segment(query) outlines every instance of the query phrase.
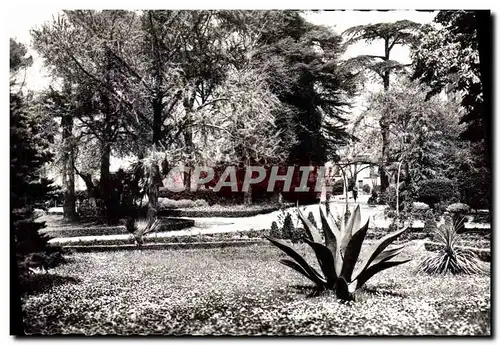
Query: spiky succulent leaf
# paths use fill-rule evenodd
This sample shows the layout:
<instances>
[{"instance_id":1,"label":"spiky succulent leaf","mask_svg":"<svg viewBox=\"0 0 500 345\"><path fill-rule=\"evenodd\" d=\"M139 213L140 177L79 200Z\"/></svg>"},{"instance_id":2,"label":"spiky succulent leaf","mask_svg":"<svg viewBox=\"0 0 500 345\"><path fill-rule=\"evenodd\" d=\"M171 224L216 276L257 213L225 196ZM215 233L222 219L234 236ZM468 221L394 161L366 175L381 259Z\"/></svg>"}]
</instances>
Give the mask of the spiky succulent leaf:
<instances>
[{"instance_id":1,"label":"spiky succulent leaf","mask_svg":"<svg viewBox=\"0 0 500 345\"><path fill-rule=\"evenodd\" d=\"M384 251L393 241L408 229L408 226L398 231L388 234L380 239L376 243L372 245L368 251L366 258L360 266L359 272L362 272L367 269L372 262L376 259L378 255Z\"/></svg>"},{"instance_id":2,"label":"spiky succulent leaf","mask_svg":"<svg viewBox=\"0 0 500 345\"><path fill-rule=\"evenodd\" d=\"M358 289L362 287L371 277L376 274L383 270L402 264L409 262L412 259L404 259L406 260L392 261L387 261L379 262L370 266L368 269L363 270L357 278L357 283L356 288Z\"/></svg>"},{"instance_id":3,"label":"spiky succulent leaf","mask_svg":"<svg viewBox=\"0 0 500 345\"><path fill-rule=\"evenodd\" d=\"M318 285L318 283L322 284L322 282L317 280L315 277L308 274L306 270L296 262L292 260L288 259L281 259L279 262L284 265L289 267L293 269L307 278L312 281L317 285Z\"/></svg>"},{"instance_id":4,"label":"spiky succulent leaf","mask_svg":"<svg viewBox=\"0 0 500 345\"><path fill-rule=\"evenodd\" d=\"M334 223L327 216L323 206L320 205L320 215L322 226L323 231L325 236L325 243L328 248L334 253L335 253L338 244L340 240L340 232Z\"/></svg>"},{"instance_id":5,"label":"spiky succulent leaf","mask_svg":"<svg viewBox=\"0 0 500 345\"><path fill-rule=\"evenodd\" d=\"M332 254L335 259L335 270L338 277L341 271L342 263L342 259L340 249L340 235L341 233L334 223L326 216L326 212L324 211L322 206L320 204L320 215L322 224L322 228L324 233L325 239L325 243L327 247L332 253Z\"/></svg>"},{"instance_id":6,"label":"spiky succulent leaf","mask_svg":"<svg viewBox=\"0 0 500 345\"><path fill-rule=\"evenodd\" d=\"M388 249L379 254L376 258L371 264L370 267L379 263L382 262L388 261L400 254L404 248L404 244L403 245L392 248L393 249ZM358 267L353 274L353 280L357 280L358 277L363 270L368 268L360 267Z\"/></svg>"},{"instance_id":7,"label":"spiky succulent leaf","mask_svg":"<svg viewBox=\"0 0 500 345\"><path fill-rule=\"evenodd\" d=\"M325 245L318 243L305 239L305 241L314 251L316 255L319 264L323 273L326 278L327 282L327 288L333 288L337 279L337 276L335 268L335 260L333 254Z\"/></svg>"},{"instance_id":8,"label":"spiky succulent leaf","mask_svg":"<svg viewBox=\"0 0 500 345\"><path fill-rule=\"evenodd\" d=\"M280 249L297 262L297 264L301 266L308 275L312 277L313 282L320 286L325 284L326 280L312 267L308 264L304 258L292 248L286 244L277 239L266 236L267 239L274 245Z\"/></svg>"},{"instance_id":9,"label":"spiky succulent leaf","mask_svg":"<svg viewBox=\"0 0 500 345\"><path fill-rule=\"evenodd\" d=\"M401 245L394 248L385 250L377 256L375 260L372 262L370 266L371 266L380 262L387 261L398 255L403 251L405 245Z\"/></svg>"},{"instance_id":10,"label":"spiky succulent leaf","mask_svg":"<svg viewBox=\"0 0 500 345\"><path fill-rule=\"evenodd\" d=\"M318 230L304 215L300 210L297 203L297 205L298 215L300 220L301 220L305 230L310 240L315 241L313 242L321 243L322 241L321 236Z\"/></svg>"},{"instance_id":11,"label":"spiky succulent leaf","mask_svg":"<svg viewBox=\"0 0 500 345\"><path fill-rule=\"evenodd\" d=\"M354 232L351 239L346 247L342 266L341 275L347 282L351 281L352 274L360 253L362 245L366 235L368 228L369 221L367 221L365 225L358 230Z\"/></svg>"},{"instance_id":12,"label":"spiky succulent leaf","mask_svg":"<svg viewBox=\"0 0 500 345\"><path fill-rule=\"evenodd\" d=\"M350 216L350 217L341 234L341 241L340 248L342 253L344 253L345 249L351 238L354 232L361 228L361 218L360 209L359 205L358 205Z\"/></svg>"}]
</instances>

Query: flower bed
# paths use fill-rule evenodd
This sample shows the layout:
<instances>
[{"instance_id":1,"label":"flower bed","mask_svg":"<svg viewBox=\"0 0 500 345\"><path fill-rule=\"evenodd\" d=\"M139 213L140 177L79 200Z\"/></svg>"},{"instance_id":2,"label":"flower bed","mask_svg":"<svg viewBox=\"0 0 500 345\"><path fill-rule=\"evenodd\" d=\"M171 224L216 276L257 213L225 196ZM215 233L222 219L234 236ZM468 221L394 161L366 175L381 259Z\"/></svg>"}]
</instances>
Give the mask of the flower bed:
<instances>
[{"instance_id":1,"label":"flower bed","mask_svg":"<svg viewBox=\"0 0 500 345\"><path fill-rule=\"evenodd\" d=\"M254 205L250 206L238 205L225 206L217 205L212 206L178 209L160 209L159 214L163 216L186 217L226 217L230 218L249 217L273 212L279 209L279 205Z\"/></svg>"},{"instance_id":2,"label":"flower bed","mask_svg":"<svg viewBox=\"0 0 500 345\"><path fill-rule=\"evenodd\" d=\"M52 270L53 275L73 277L63 284L48 284L44 291L23 297L27 333L35 334L115 334L210 335L491 335L490 278L486 276L430 276L414 273L421 253L412 247L408 249L414 260L409 263L383 272L373 278L359 295L356 302L340 303L330 294L309 298L308 281L277 262L283 256L277 249L267 246L252 246L241 248L197 249L170 251L132 251L97 253L74 253L71 263ZM296 245L299 251L309 253L304 245Z\"/></svg>"}]
</instances>

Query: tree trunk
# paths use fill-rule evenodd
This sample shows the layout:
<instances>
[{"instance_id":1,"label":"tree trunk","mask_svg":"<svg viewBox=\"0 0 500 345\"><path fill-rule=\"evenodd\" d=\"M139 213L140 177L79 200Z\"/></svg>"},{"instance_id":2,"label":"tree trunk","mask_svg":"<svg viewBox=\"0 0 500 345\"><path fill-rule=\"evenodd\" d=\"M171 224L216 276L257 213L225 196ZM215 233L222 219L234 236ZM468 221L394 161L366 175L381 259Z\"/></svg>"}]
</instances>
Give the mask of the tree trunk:
<instances>
[{"instance_id":1,"label":"tree trunk","mask_svg":"<svg viewBox=\"0 0 500 345\"><path fill-rule=\"evenodd\" d=\"M147 219L148 223L154 221L157 217L158 210L159 206L158 198L159 192L159 187L162 186L162 181L159 166L155 163L149 168L148 177L148 186L147 190L148 198L148 208Z\"/></svg>"},{"instance_id":2,"label":"tree trunk","mask_svg":"<svg viewBox=\"0 0 500 345\"><path fill-rule=\"evenodd\" d=\"M105 78L106 89L101 91L100 98L102 106L102 113L104 117L101 144L100 181L100 193L104 206L103 215L109 225L117 221L119 216L117 206L113 199L111 184L110 168L111 148L114 141L114 130L118 124L118 118L116 112L113 110L110 97L107 89L112 87L111 77L111 73L113 69L112 58L109 51L106 52Z\"/></svg>"},{"instance_id":3,"label":"tree trunk","mask_svg":"<svg viewBox=\"0 0 500 345\"><path fill-rule=\"evenodd\" d=\"M345 190L345 208L346 206L344 218L345 224L347 224L347 222L350 216L349 207L349 202L348 200L349 196L348 194L349 180L347 175L348 174L343 171L344 182Z\"/></svg>"},{"instance_id":4,"label":"tree trunk","mask_svg":"<svg viewBox=\"0 0 500 345\"><path fill-rule=\"evenodd\" d=\"M244 205L247 206L251 206L252 204L252 184L249 184L248 186L248 190L244 192ZM246 166L246 171L249 171L250 169L250 159L246 158L244 158L244 159Z\"/></svg>"},{"instance_id":5,"label":"tree trunk","mask_svg":"<svg viewBox=\"0 0 500 345\"><path fill-rule=\"evenodd\" d=\"M110 180L110 161L111 149L109 143L103 142L102 146L100 170L100 194L104 203L103 216L107 221L109 225L114 221L113 208L111 195Z\"/></svg>"},{"instance_id":6,"label":"tree trunk","mask_svg":"<svg viewBox=\"0 0 500 345\"><path fill-rule=\"evenodd\" d=\"M386 91L386 93L389 89L390 77L390 70L387 68L383 73L383 77L384 91ZM386 62L388 62L390 59L390 49L389 40L387 37L384 41L384 49L385 55L384 53L385 61Z\"/></svg>"},{"instance_id":7,"label":"tree trunk","mask_svg":"<svg viewBox=\"0 0 500 345\"><path fill-rule=\"evenodd\" d=\"M386 167L388 160L388 154L389 140L388 136L389 132L389 126L386 122L384 116L380 119L380 124L382 139L382 154L379 171L380 179L381 192L384 192L388 188L389 184L389 178L386 171Z\"/></svg>"},{"instance_id":8,"label":"tree trunk","mask_svg":"<svg viewBox=\"0 0 500 345\"><path fill-rule=\"evenodd\" d=\"M244 191L244 205L247 206L251 206L252 204L252 186L253 185L249 184L248 189L245 193Z\"/></svg>"},{"instance_id":9,"label":"tree trunk","mask_svg":"<svg viewBox=\"0 0 500 345\"><path fill-rule=\"evenodd\" d=\"M152 75L154 79L154 90L152 103L153 113L153 145L158 148L162 138L162 130L163 122L162 124L163 101L162 92L163 84L162 67L163 65L161 57L161 50L155 28L151 12L148 12L149 26L152 42L152 50L150 51L154 70L153 69Z\"/></svg>"},{"instance_id":10,"label":"tree trunk","mask_svg":"<svg viewBox=\"0 0 500 345\"><path fill-rule=\"evenodd\" d=\"M193 137L191 123L192 119L192 115L193 101L189 99L189 94L184 97L183 103L186 114L186 121L187 125L184 131L184 135L186 148L186 152L190 157L191 159L186 162L186 166L189 170L188 172L184 172L184 185L186 190L190 190L191 186L191 182L192 157L194 150Z\"/></svg>"},{"instance_id":11,"label":"tree trunk","mask_svg":"<svg viewBox=\"0 0 500 345\"><path fill-rule=\"evenodd\" d=\"M477 31L478 46L481 80L483 95L483 105L481 115L483 123L485 143L484 144L485 149L484 151L483 158L488 171L488 179L492 181L492 171L491 160L492 156L491 149L492 144L490 128L492 128L491 124L492 118L489 114L493 114L492 99L492 74L490 70L492 63L492 55L491 48L493 45L492 33L493 21L491 12L486 10L475 11ZM492 193L487 193L488 202L490 213L492 213Z\"/></svg>"},{"instance_id":12,"label":"tree trunk","mask_svg":"<svg viewBox=\"0 0 500 345\"><path fill-rule=\"evenodd\" d=\"M383 193L387 189L389 185L389 181L386 170L386 166L388 162L389 133L389 125L387 122L387 118L389 114L383 112L379 124L380 124L382 140L382 155L379 169L381 192ZM384 90L386 93L389 89L390 79L390 71L386 70L383 75L383 82ZM385 38L385 61L389 61L390 57L389 40Z\"/></svg>"},{"instance_id":13,"label":"tree trunk","mask_svg":"<svg viewBox=\"0 0 500 345\"><path fill-rule=\"evenodd\" d=\"M152 103L153 111L153 145L158 148L162 138L162 110L163 106L162 105L161 98L158 97L153 100L153 105Z\"/></svg>"},{"instance_id":14,"label":"tree trunk","mask_svg":"<svg viewBox=\"0 0 500 345\"><path fill-rule=\"evenodd\" d=\"M63 174L62 179L64 191L64 202L63 207L64 219L71 221L75 220L77 218L76 209L75 182L74 169L74 152L72 140L73 117L69 114L64 114L61 119L63 148Z\"/></svg>"}]
</instances>

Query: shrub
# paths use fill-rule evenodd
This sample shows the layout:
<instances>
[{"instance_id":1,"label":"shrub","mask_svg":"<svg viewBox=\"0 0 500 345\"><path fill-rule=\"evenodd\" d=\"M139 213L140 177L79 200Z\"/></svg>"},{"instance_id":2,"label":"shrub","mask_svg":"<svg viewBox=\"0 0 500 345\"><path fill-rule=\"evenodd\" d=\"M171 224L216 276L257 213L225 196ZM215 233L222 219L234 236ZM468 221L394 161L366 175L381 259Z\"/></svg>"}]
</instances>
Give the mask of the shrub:
<instances>
[{"instance_id":1,"label":"shrub","mask_svg":"<svg viewBox=\"0 0 500 345\"><path fill-rule=\"evenodd\" d=\"M302 232L295 228L292 219L290 212L285 217L283 226L282 231L283 237L281 237L285 239L289 239L293 242L291 243L296 243L301 242L302 238Z\"/></svg>"},{"instance_id":2,"label":"shrub","mask_svg":"<svg viewBox=\"0 0 500 345\"><path fill-rule=\"evenodd\" d=\"M161 209L168 209L175 208L173 209L180 208L192 208L196 206L195 201L191 200L183 199L176 200L165 198L158 198L158 203Z\"/></svg>"},{"instance_id":3,"label":"shrub","mask_svg":"<svg viewBox=\"0 0 500 345\"><path fill-rule=\"evenodd\" d=\"M470 167L463 170L460 176L457 180L458 187L460 194L460 200L475 209L486 209L490 208L490 200L492 200L492 178L493 176L488 168L483 166L484 167L476 167L473 169Z\"/></svg>"},{"instance_id":4,"label":"shrub","mask_svg":"<svg viewBox=\"0 0 500 345\"><path fill-rule=\"evenodd\" d=\"M331 193L333 195L342 195L343 193L343 182L342 180L338 180L333 183L331 187L332 188Z\"/></svg>"},{"instance_id":5,"label":"shrub","mask_svg":"<svg viewBox=\"0 0 500 345\"><path fill-rule=\"evenodd\" d=\"M394 187L390 186L383 192L380 192L379 195L379 203L382 204L388 205L392 208L396 207L395 206L395 191ZM394 205L394 207L393 207L390 205Z\"/></svg>"},{"instance_id":6,"label":"shrub","mask_svg":"<svg viewBox=\"0 0 500 345\"><path fill-rule=\"evenodd\" d=\"M369 194L371 190L370 186L368 184L364 184L362 188L362 189L365 194Z\"/></svg>"},{"instance_id":7,"label":"shrub","mask_svg":"<svg viewBox=\"0 0 500 345\"><path fill-rule=\"evenodd\" d=\"M312 212L309 212L308 217L307 217L309 221L310 221L313 226L317 227L316 221L314 216Z\"/></svg>"},{"instance_id":8,"label":"shrub","mask_svg":"<svg viewBox=\"0 0 500 345\"><path fill-rule=\"evenodd\" d=\"M282 233L282 232L279 228L276 222L277 221L273 221L271 225L271 227L270 236L276 238L283 238Z\"/></svg>"},{"instance_id":9,"label":"shrub","mask_svg":"<svg viewBox=\"0 0 500 345\"><path fill-rule=\"evenodd\" d=\"M414 202L413 205L413 209L417 211L426 211L431 207L427 204L422 202Z\"/></svg>"},{"instance_id":10,"label":"shrub","mask_svg":"<svg viewBox=\"0 0 500 345\"><path fill-rule=\"evenodd\" d=\"M288 235L290 235L292 232L294 228L293 222L290 213L287 213L284 219L283 228L282 227L283 233L283 234Z\"/></svg>"},{"instance_id":11,"label":"shrub","mask_svg":"<svg viewBox=\"0 0 500 345\"><path fill-rule=\"evenodd\" d=\"M381 203L387 204L392 210L396 209L397 202L396 187L394 186L389 186L384 193L382 193L380 198ZM399 192L399 211L402 211L404 208L404 204L406 200L406 190L404 190L400 185Z\"/></svg>"},{"instance_id":12,"label":"shrub","mask_svg":"<svg viewBox=\"0 0 500 345\"><path fill-rule=\"evenodd\" d=\"M449 217L445 217L445 223L435 229L435 240L442 246L440 250L428 256L419 266L418 270L430 274L444 274L448 273L457 274L474 274L487 272L485 264L479 260L477 256L471 251L457 246L459 236L456 230L456 225Z\"/></svg>"},{"instance_id":13,"label":"shrub","mask_svg":"<svg viewBox=\"0 0 500 345\"><path fill-rule=\"evenodd\" d=\"M332 216L328 217L320 205L320 214L325 236L325 245L323 243L320 233L316 227L298 210L298 214L306 231L304 240L315 252L322 274L307 263L305 259L287 244L275 238L267 237L269 241L283 251L293 260L285 259L280 260L281 263L295 270L315 283L318 291L327 290L333 290L339 299L346 300L353 300L355 291L363 286L367 280L377 273L385 269L408 262L409 260L391 260L401 252L404 246L400 246L385 250L398 236L405 232L407 228L402 229L394 233L388 234L369 248L367 256L360 258L360 251L368 229L368 220L365 225L361 227L361 217L359 205L354 210L347 223L339 228L335 225ZM357 264L358 269L354 271Z\"/></svg>"},{"instance_id":14,"label":"shrub","mask_svg":"<svg viewBox=\"0 0 500 345\"><path fill-rule=\"evenodd\" d=\"M430 210L430 206L424 203L420 202L413 202L411 205L411 215L413 219L417 219L425 221L427 212Z\"/></svg>"},{"instance_id":15,"label":"shrub","mask_svg":"<svg viewBox=\"0 0 500 345\"><path fill-rule=\"evenodd\" d=\"M430 233L434 233L437 229L437 223L435 217L435 216L432 210L428 210L425 212L424 219L424 231Z\"/></svg>"},{"instance_id":16,"label":"shrub","mask_svg":"<svg viewBox=\"0 0 500 345\"><path fill-rule=\"evenodd\" d=\"M159 193L159 197L174 200L186 199L196 201L194 200L200 199L204 200L210 205L216 204L221 205L242 204L244 199L243 194L239 192L226 195L222 195L221 193L217 193L210 189L200 189L193 192L188 189L180 192L175 192L170 190L166 188L160 188Z\"/></svg>"},{"instance_id":17,"label":"shrub","mask_svg":"<svg viewBox=\"0 0 500 345\"><path fill-rule=\"evenodd\" d=\"M422 182L418 185L417 192L417 201L423 202L428 204L432 207L441 202L447 202L451 201L457 197L457 191L452 181L447 179L430 179Z\"/></svg>"},{"instance_id":18,"label":"shrub","mask_svg":"<svg viewBox=\"0 0 500 345\"><path fill-rule=\"evenodd\" d=\"M460 213L465 214L470 211L470 207L466 204L462 203L452 203L454 204L450 204L446 209L447 212L454 213Z\"/></svg>"},{"instance_id":19,"label":"shrub","mask_svg":"<svg viewBox=\"0 0 500 345\"><path fill-rule=\"evenodd\" d=\"M209 207L209 205L207 201L203 199L197 199L195 200L194 201L195 207Z\"/></svg>"},{"instance_id":20,"label":"shrub","mask_svg":"<svg viewBox=\"0 0 500 345\"><path fill-rule=\"evenodd\" d=\"M102 213L101 212L100 208L96 205L97 204L89 199L88 199L84 201L78 206L78 207L77 211L79 216L83 218L94 218L98 217Z\"/></svg>"},{"instance_id":21,"label":"shrub","mask_svg":"<svg viewBox=\"0 0 500 345\"><path fill-rule=\"evenodd\" d=\"M334 195L342 195L344 192L344 180L342 179L334 182L331 187L332 189L331 194ZM351 179L348 179L348 191L352 191L352 190L355 185L355 181L352 177Z\"/></svg>"},{"instance_id":22,"label":"shrub","mask_svg":"<svg viewBox=\"0 0 500 345\"><path fill-rule=\"evenodd\" d=\"M388 208L384 210L385 216L388 218L394 218L396 217L396 213L395 210L393 210Z\"/></svg>"},{"instance_id":23,"label":"shrub","mask_svg":"<svg viewBox=\"0 0 500 345\"><path fill-rule=\"evenodd\" d=\"M372 193L369 199L368 200L368 204L371 205L375 205L379 203L379 199L378 194L376 191L372 190Z\"/></svg>"}]
</instances>

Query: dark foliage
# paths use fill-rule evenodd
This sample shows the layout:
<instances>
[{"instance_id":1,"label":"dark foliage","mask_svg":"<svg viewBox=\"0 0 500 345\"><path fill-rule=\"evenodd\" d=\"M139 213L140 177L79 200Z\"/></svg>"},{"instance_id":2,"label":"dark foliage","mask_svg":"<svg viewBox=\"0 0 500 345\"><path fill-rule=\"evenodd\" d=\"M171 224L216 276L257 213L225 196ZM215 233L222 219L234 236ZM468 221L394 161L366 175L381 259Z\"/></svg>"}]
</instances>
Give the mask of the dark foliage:
<instances>
[{"instance_id":1,"label":"dark foliage","mask_svg":"<svg viewBox=\"0 0 500 345\"><path fill-rule=\"evenodd\" d=\"M331 187L332 188L331 195L342 195L344 192L344 181L342 180L336 180ZM348 178L348 191L352 191L355 185L355 181L354 178L350 178L349 180Z\"/></svg>"},{"instance_id":2,"label":"dark foliage","mask_svg":"<svg viewBox=\"0 0 500 345\"><path fill-rule=\"evenodd\" d=\"M366 194L370 193L371 189L369 185L368 184L364 184L366 185L363 185L362 189L365 194Z\"/></svg>"},{"instance_id":3,"label":"dark foliage","mask_svg":"<svg viewBox=\"0 0 500 345\"><path fill-rule=\"evenodd\" d=\"M425 82L431 89L427 97L437 94L443 90L451 87L450 91L460 93L461 105L466 110L460 122L468 124L460 136L464 139L483 148L477 151L481 159L476 159L473 167L460 168L461 174L458 180L461 200L475 208L491 208L492 195L491 190L492 177L491 166L491 93L492 19L490 11L455 11L445 10L438 13L434 20L442 26L440 40L430 40L419 46L414 57L415 67L413 78ZM435 61L431 61L427 55L417 52L440 49L447 52L448 48L458 51L446 60L437 68Z\"/></svg>"},{"instance_id":4,"label":"dark foliage","mask_svg":"<svg viewBox=\"0 0 500 345\"><path fill-rule=\"evenodd\" d=\"M313 226L317 227L316 221L314 216L312 212L309 212L307 219L310 221Z\"/></svg>"},{"instance_id":5,"label":"dark foliage","mask_svg":"<svg viewBox=\"0 0 500 345\"><path fill-rule=\"evenodd\" d=\"M79 209L80 216L87 217L97 217L100 221L104 221L110 224L117 224L120 219L131 217L136 220L139 216L141 201L144 195L144 190L141 185L144 174L142 164L138 163L128 170L120 169L115 173L111 173L105 185L99 181L92 185L91 192L87 191L78 195L78 199L84 204ZM105 191L108 195L104 197Z\"/></svg>"},{"instance_id":6,"label":"dark foliage","mask_svg":"<svg viewBox=\"0 0 500 345\"><path fill-rule=\"evenodd\" d=\"M276 221L273 221L271 225L270 234L270 236L277 238L282 238L282 233L277 224Z\"/></svg>"},{"instance_id":7,"label":"dark foliage","mask_svg":"<svg viewBox=\"0 0 500 345\"><path fill-rule=\"evenodd\" d=\"M30 113L21 93L10 93L10 132L11 136L10 157L10 185L11 189L10 200L11 209L10 218L11 240L13 244L12 253L17 264L19 276L22 282L31 272L35 268L46 270L53 267L64 261L59 248L48 247L47 242L49 238L38 233L44 227L44 223L34 221L33 209L39 205L43 205L48 193L52 191L51 181L41 176L41 168L53 158L48 149L48 141L43 132L43 124L35 113Z\"/></svg>"},{"instance_id":8,"label":"dark foliage","mask_svg":"<svg viewBox=\"0 0 500 345\"><path fill-rule=\"evenodd\" d=\"M457 196L457 192L456 188L454 184L451 180L445 179L430 179L428 180L422 181L418 187L418 193L417 200L425 203L433 207L437 204L441 202L447 202L456 200Z\"/></svg>"},{"instance_id":9,"label":"dark foliage","mask_svg":"<svg viewBox=\"0 0 500 345\"><path fill-rule=\"evenodd\" d=\"M282 238L286 239L290 239L293 243L297 243L301 241L303 236L302 232L297 230L293 223L292 218L290 213L288 213L285 217L282 230L283 236Z\"/></svg>"},{"instance_id":10,"label":"dark foliage","mask_svg":"<svg viewBox=\"0 0 500 345\"><path fill-rule=\"evenodd\" d=\"M350 137L344 129L345 120L344 115L346 106L349 106L349 97L355 92L355 76L343 67L338 58L343 50L341 44L342 38L326 28L309 23L302 18L299 11L273 11L268 14L274 25L267 25L261 33L260 41L262 45L256 54L254 62L260 66L268 76L268 81L272 90L291 111L279 115L278 124L283 131L284 137L291 131L296 134L297 142L290 151L289 162L296 164L322 164L329 159L338 159L336 149Z\"/></svg>"}]
</instances>

